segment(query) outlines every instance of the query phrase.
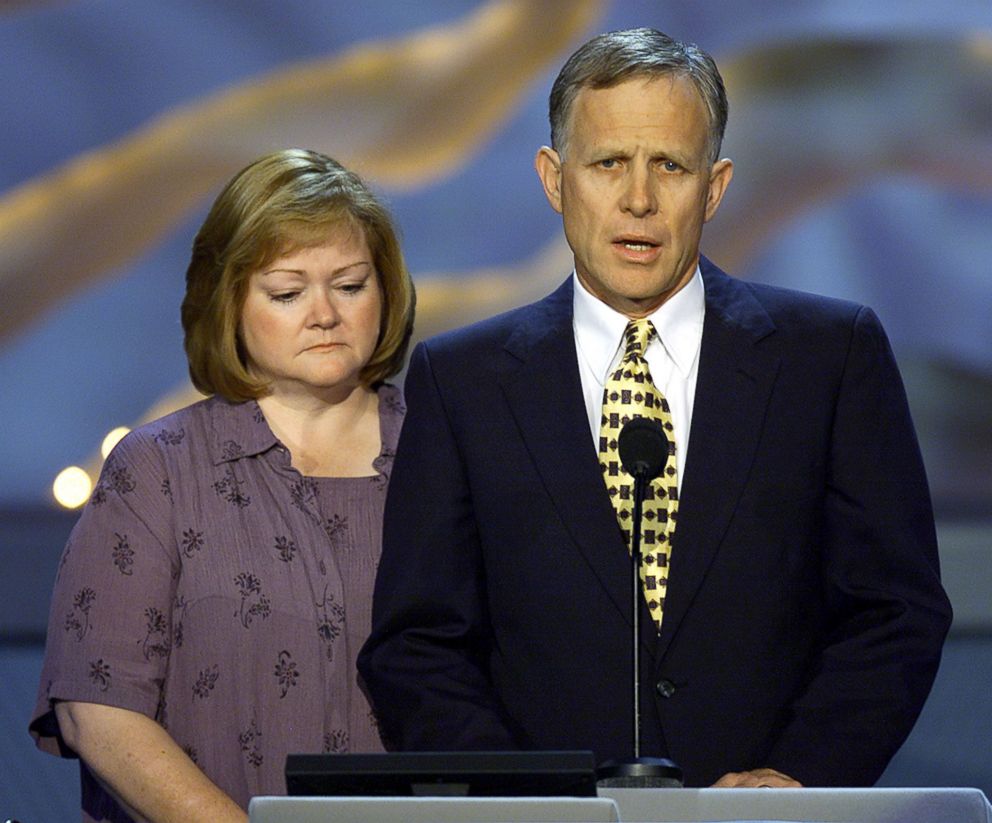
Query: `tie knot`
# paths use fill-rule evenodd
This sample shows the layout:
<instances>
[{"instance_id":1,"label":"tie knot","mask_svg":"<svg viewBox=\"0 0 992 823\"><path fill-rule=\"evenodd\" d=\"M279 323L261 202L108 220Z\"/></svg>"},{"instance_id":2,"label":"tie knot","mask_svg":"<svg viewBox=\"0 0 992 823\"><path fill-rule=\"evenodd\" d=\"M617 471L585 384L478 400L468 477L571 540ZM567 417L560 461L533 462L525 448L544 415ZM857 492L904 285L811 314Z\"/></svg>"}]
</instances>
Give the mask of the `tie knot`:
<instances>
[{"instance_id":1,"label":"tie knot","mask_svg":"<svg viewBox=\"0 0 992 823\"><path fill-rule=\"evenodd\" d=\"M655 336L656 331L651 321L645 318L631 320L626 327L624 334L625 342L624 361L634 358L642 358L650 340Z\"/></svg>"}]
</instances>

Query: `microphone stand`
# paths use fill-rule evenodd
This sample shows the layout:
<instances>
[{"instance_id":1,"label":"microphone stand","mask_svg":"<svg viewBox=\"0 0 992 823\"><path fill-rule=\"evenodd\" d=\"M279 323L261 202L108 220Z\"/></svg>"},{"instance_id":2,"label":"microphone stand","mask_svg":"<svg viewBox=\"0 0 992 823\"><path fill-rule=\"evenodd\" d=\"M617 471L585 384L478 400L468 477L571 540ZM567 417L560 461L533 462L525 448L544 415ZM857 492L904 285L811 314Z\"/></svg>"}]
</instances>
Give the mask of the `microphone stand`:
<instances>
[{"instance_id":1,"label":"microphone stand","mask_svg":"<svg viewBox=\"0 0 992 823\"><path fill-rule=\"evenodd\" d=\"M642 557L640 544L641 539L642 508L647 484L646 471L640 464L634 478L633 495L634 493L631 552L632 564L632 651L633 689L633 757L635 761L640 760L640 735L641 731L640 702L640 678L639 655L640 627L640 598Z\"/></svg>"},{"instance_id":2,"label":"microphone stand","mask_svg":"<svg viewBox=\"0 0 992 823\"><path fill-rule=\"evenodd\" d=\"M641 718L640 711L640 668L639 663L641 580L641 539L642 509L648 483L660 472L660 467L652 473L652 466L647 459L634 459L631 466L623 465L633 477L633 513L631 548L632 590L633 758L629 761L607 760L597 768L597 786L605 788L682 788L682 770L671 759L640 757ZM634 418L624 427L625 432L632 422L636 425L631 431L642 432L646 429L653 434L655 426L666 451L668 440L661 427L651 420L652 427L645 418Z\"/></svg>"}]
</instances>

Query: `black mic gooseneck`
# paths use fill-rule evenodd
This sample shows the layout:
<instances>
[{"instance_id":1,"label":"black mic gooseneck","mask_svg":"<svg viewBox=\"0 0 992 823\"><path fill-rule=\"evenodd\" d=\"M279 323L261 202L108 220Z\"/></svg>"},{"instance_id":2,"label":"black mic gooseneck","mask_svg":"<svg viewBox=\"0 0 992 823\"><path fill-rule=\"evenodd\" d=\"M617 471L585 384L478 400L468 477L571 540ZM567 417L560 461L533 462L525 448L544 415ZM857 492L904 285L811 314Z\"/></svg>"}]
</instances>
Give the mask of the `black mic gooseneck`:
<instances>
[{"instance_id":1,"label":"black mic gooseneck","mask_svg":"<svg viewBox=\"0 0 992 823\"><path fill-rule=\"evenodd\" d=\"M639 658L640 616L640 573L642 564L641 543L642 509L647 485L661 473L668 459L669 441L660 423L651 418L635 417L625 424L618 437L617 446L622 466L634 479L631 552L632 558L632 614L633 636L632 644L633 668L633 758L640 759L640 739L641 725L639 699L640 687Z\"/></svg>"},{"instance_id":2,"label":"black mic gooseneck","mask_svg":"<svg viewBox=\"0 0 992 823\"><path fill-rule=\"evenodd\" d=\"M641 758L640 753L640 734L641 730L639 653L641 584L640 575L642 562L640 545L643 501L648 484L661 473L668 459L669 441L661 424L652 418L634 417L624 425L618 437L617 446L622 466L633 477L633 508L631 549L632 589L632 642L633 758L630 762L609 761L601 765L598 771L598 784L603 787L636 788L677 787L682 786L682 771L672 760L660 758Z\"/></svg>"}]
</instances>

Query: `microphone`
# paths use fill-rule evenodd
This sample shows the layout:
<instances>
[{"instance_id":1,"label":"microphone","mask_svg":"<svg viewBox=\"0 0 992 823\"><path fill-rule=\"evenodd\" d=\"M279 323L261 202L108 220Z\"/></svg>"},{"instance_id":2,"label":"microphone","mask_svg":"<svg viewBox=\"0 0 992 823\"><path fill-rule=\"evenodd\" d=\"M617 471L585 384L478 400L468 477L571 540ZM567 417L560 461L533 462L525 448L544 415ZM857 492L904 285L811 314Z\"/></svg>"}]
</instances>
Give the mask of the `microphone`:
<instances>
[{"instance_id":1,"label":"microphone","mask_svg":"<svg viewBox=\"0 0 992 823\"><path fill-rule=\"evenodd\" d=\"M618 437L618 452L623 467L632 477L650 481L659 475L666 464L669 452L669 441L662 426L657 420L641 417L634 417L624 425Z\"/></svg>"},{"instance_id":2,"label":"microphone","mask_svg":"<svg viewBox=\"0 0 992 823\"><path fill-rule=\"evenodd\" d=\"M642 505L648 483L661 474L669 456L670 442L660 422L652 418L634 417L624 425L618 437L617 447L622 466L634 478L634 491L631 550L632 585L632 654L633 758L628 761L609 760L600 765L597 770L597 785L603 788L657 788L682 786L682 771L674 762L666 758L640 757L640 704L639 646L641 589L640 579L641 559L640 548Z\"/></svg>"}]
</instances>

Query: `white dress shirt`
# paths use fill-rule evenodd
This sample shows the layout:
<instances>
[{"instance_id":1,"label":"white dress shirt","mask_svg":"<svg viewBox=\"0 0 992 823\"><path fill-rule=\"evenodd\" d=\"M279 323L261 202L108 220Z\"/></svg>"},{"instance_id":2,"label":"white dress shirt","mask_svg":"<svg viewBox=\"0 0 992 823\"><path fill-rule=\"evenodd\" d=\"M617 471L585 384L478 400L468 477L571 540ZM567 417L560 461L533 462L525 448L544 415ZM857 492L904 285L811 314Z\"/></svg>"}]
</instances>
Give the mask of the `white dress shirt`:
<instances>
[{"instance_id":1,"label":"white dress shirt","mask_svg":"<svg viewBox=\"0 0 992 823\"><path fill-rule=\"evenodd\" d=\"M668 400L674 428L679 490L682 484L690 430L705 309L705 294L699 267L686 285L649 316L657 332L645 354L654 384ZM581 383L593 442L598 452L604 384L609 375L618 366L623 354L623 333L629 321L628 317L616 311L592 295L573 272L573 326Z\"/></svg>"}]
</instances>

